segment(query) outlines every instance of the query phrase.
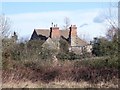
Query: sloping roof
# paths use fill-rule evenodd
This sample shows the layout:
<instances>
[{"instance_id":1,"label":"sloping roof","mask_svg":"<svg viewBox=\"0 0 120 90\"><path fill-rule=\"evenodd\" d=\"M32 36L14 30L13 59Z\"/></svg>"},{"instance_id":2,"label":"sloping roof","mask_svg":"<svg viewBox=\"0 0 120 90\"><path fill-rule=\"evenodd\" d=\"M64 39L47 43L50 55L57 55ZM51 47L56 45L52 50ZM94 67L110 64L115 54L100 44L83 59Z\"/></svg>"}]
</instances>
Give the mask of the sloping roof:
<instances>
[{"instance_id":1,"label":"sloping roof","mask_svg":"<svg viewBox=\"0 0 120 90\"><path fill-rule=\"evenodd\" d=\"M89 44L87 42L83 40L78 37L76 39L76 46L85 46Z\"/></svg>"},{"instance_id":2,"label":"sloping roof","mask_svg":"<svg viewBox=\"0 0 120 90\"><path fill-rule=\"evenodd\" d=\"M66 38L70 37L69 36L69 30L60 30L60 35L65 37Z\"/></svg>"},{"instance_id":3,"label":"sloping roof","mask_svg":"<svg viewBox=\"0 0 120 90\"><path fill-rule=\"evenodd\" d=\"M48 29L33 29L36 31L37 35L41 35L46 36L48 37L50 34L50 30ZM64 38L68 38L69 34L69 30L60 30L60 35L66 37Z\"/></svg>"},{"instance_id":4,"label":"sloping roof","mask_svg":"<svg viewBox=\"0 0 120 90\"><path fill-rule=\"evenodd\" d=\"M48 37L50 34L50 30L48 29L33 29L36 31L37 35L41 35L46 36Z\"/></svg>"},{"instance_id":5,"label":"sloping roof","mask_svg":"<svg viewBox=\"0 0 120 90\"><path fill-rule=\"evenodd\" d=\"M56 45L51 38L49 38L41 45L44 47L51 49L57 49L57 46Z\"/></svg>"}]
</instances>

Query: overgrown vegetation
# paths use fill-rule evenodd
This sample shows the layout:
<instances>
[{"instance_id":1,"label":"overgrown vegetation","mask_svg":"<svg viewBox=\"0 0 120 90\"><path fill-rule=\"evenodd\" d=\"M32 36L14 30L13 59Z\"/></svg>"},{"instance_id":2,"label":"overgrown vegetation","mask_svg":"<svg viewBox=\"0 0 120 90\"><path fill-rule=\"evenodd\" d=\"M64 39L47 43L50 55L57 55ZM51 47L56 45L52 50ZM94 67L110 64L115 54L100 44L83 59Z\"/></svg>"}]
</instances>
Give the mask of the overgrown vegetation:
<instances>
[{"instance_id":1,"label":"overgrown vegetation","mask_svg":"<svg viewBox=\"0 0 120 90\"><path fill-rule=\"evenodd\" d=\"M111 57L115 56L115 58L117 54L118 56L118 43L119 45L118 36L118 28L112 28L110 29L109 29L107 33L108 33L106 37L96 38L94 38L93 45L93 54L95 54L97 56L113 56ZM113 33L111 34L113 35L110 34L109 36L109 32Z\"/></svg>"},{"instance_id":2,"label":"overgrown vegetation","mask_svg":"<svg viewBox=\"0 0 120 90\"><path fill-rule=\"evenodd\" d=\"M7 73L8 76L12 74L13 75L15 80L22 80L26 78L28 80L29 80L33 82L39 81L49 83L47 82L56 81L54 80L60 81L64 80L71 81L80 82L81 80L94 83L97 83L101 81L109 81L115 78L119 78L118 75L118 68L119 64L118 59L117 57L111 58L110 53L109 54L105 54L105 53L109 53L105 50L104 49L106 48L101 48L105 51L101 56L103 57L94 57L86 59L82 58L82 55L78 55L73 52L68 52L68 50L66 49L62 49L62 46L61 48L63 52L59 52L56 57L58 58L57 64L54 63L53 56L56 55L54 49L53 51L42 47L43 41L30 41L23 43L13 43L13 40L11 39L3 39L3 54L2 52L3 60L3 74ZM6 75L3 75L3 81L5 82L11 78L7 77L6 76ZM104 42L104 45L105 44L113 41L106 41L108 42ZM103 47L107 47L107 45L106 45ZM101 47L103 43L103 42L102 42ZM17 71L17 75L16 73Z\"/></svg>"},{"instance_id":3,"label":"overgrown vegetation","mask_svg":"<svg viewBox=\"0 0 120 90\"><path fill-rule=\"evenodd\" d=\"M118 48L118 44L120 43L118 40L118 33L117 35L118 29L114 27L114 34L112 34L112 38L105 37L99 38L95 38L92 44L93 46L92 57L90 57L89 53L83 52L83 54L77 54L73 52L69 52L69 44L64 39L60 39L60 50L58 51L56 50L43 47L42 45L44 41L37 40L24 42L16 42L17 39L15 35L10 38L6 37L5 36L2 40L2 47L3 45L2 52L3 72L3 82L6 82L10 80L17 80L15 81L22 80L29 80L33 82L40 81L46 83L48 83L52 81L62 81L62 80L79 82L82 81L86 81L90 83L97 83L103 81L105 82L116 79L120 79L120 77L118 76L120 65L118 57L118 52L119 52Z\"/></svg>"}]
</instances>

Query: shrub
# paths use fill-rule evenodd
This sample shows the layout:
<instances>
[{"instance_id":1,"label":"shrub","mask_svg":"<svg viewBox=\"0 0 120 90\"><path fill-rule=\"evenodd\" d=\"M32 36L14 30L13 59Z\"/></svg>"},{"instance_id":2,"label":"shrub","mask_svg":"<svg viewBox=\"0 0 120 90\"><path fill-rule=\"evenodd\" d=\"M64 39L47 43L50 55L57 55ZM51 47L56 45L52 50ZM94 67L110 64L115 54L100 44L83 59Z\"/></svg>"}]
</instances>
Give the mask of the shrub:
<instances>
[{"instance_id":1,"label":"shrub","mask_svg":"<svg viewBox=\"0 0 120 90\"><path fill-rule=\"evenodd\" d=\"M71 60L80 59L80 55L73 53L75 52L71 52L63 53L65 52L61 52L57 54L57 58L63 60L68 59L66 60Z\"/></svg>"},{"instance_id":2,"label":"shrub","mask_svg":"<svg viewBox=\"0 0 120 90\"><path fill-rule=\"evenodd\" d=\"M78 58L78 55L73 52L69 52L68 54L69 56L69 60L74 60Z\"/></svg>"},{"instance_id":3,"label":"shrub","mask_svg":"<svg viewBox=\"0 0 120 90\"><path fill-rule=\"evenodd\" d=\"M63 52L59 52L61 53L58 53L56 57L61 60L64 60L69 58L69 55Z\"/></svg>"},{"instance_id":4,"label":"shrub","mask_svg":"<svg viewBox=\"0 0 120 90\"><path fill-rule=\"evenodd\" d=\"M118 60L117 58L116 60L112 58L113 59L109 58L105 58L107 59L102 59L94 60L90 62L90 66L96 68L113 68L118 69L118 63L119 65Z\"/></svg>"}]
</instances>

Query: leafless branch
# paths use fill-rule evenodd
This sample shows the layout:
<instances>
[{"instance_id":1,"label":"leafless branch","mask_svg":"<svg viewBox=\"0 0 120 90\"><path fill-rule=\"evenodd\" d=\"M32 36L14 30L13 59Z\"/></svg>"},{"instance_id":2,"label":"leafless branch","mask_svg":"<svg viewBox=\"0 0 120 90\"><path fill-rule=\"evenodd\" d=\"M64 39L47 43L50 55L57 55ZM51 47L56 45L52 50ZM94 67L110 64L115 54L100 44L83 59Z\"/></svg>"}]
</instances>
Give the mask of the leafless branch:
<instances>
[{"instance_id":1,"label":"leafless branch","mask_svg":"<svg viewBox=\"0 0 120 90\"><path fill-rule=\"evenodd\" d=\"M9 18L8 18L4 15L0 15L0 31L3 37L8 36L10 34L10 30L11 26L10 27L10 22Z\"/></svg>"},{"instance_id":2,"label":"leafless branch","mask_svg":"<svg viewBox=\"0 0 120 90\"><path fill-rule=\"evenodd\" d=\"M65 30L68 30L70 25L70 19L67 17L65 17L64 20L65 25L64 26Z\"/></svg>"}]
</instances>

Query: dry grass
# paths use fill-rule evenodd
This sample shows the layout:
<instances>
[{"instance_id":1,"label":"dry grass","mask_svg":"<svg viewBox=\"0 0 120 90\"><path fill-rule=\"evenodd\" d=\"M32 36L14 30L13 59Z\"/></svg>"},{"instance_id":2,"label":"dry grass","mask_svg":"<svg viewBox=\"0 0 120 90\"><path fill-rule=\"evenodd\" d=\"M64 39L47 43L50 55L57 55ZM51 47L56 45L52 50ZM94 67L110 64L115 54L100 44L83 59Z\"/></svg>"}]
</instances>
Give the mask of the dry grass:
<instances>
[{"instance_id":1,"label":"dry grass","mask_svg":"<svg viewBox=\"0 0 120 90\"><path fill-rule=\"evenodd\" d=\"M49 62L49 66L48 63L48 62L41 63L41 65L39 61L39 66L37 61L35 62L34 60L34 63L30 61L24 62L24 64L15 62L12 62L13 67L11 69L7 69L3 70L2 76L3 82L3 83L2 87L5 88L117 88L118 86L117 71L112 70L108 69L103 69L97 70L99 69L94 69L87 67L79 66L74 66L74 61L69 61L65 60L67 61L59 61L58 64L57 64L53 62ZM112 75L114 76L115 74L115 77L112 77ZM26 68L26 64L28 64L27 66ZM99 75L96 74L99 73ZM107 79L106 77L107 75ZM86 76L87 75L89 76Z\"/></svg>"},{"instance_id":2,"label":"dry grass","mask_svg":"<svg viewBox=\"0 0 120 90\"><path fill-rule=\"evenodd\" d=\"M91 84L87 82L83 81L79 82L67 81L59 81L61 82L57 81L49 82L49 83L35 82L33 83L29 81L24 82L20 81L21 82L9 82L3 83L2 88L118 88L118 87L117 83L116 85L111 82L105 82L107 83L103 82L100 82L96 84Z\"/></svg>"}]
</instances>

